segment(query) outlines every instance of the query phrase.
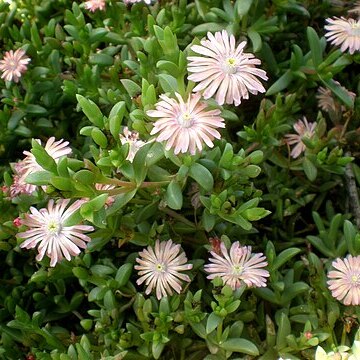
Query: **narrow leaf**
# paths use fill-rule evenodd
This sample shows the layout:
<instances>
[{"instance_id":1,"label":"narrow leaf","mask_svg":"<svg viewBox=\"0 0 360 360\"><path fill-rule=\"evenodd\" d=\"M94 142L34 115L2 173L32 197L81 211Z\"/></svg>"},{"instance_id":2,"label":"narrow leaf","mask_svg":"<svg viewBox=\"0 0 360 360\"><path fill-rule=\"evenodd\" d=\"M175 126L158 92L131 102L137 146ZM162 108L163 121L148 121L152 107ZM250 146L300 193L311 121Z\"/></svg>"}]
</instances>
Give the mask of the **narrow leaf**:
<instances>
[{"instance_id":1,"label":"narrow leaf","mask_svg":"<svg viewBox=\"0 0 360 360\"><path fill-rule=\"evenodd\" d=\"M311 51L311 54L314 66L317 67L322 63L323 59L322 52L322 48L319 37L318 36L316 32L312 27L308 27L307 30L307 36L309 43Z\"/></svg>"},{"instance_id":2,"label":"narrow leaf","mask_svg":"<svg viewBox=\"0 0 360 360\"><path fill-rule=\"evenodd\" d=\"M248 355L257 356L259 355L259 351L257 347L250 341L242 338L230 338L224 342L220 345L224 350L230 351L248 354Z\"/></svg>"}]
</instances>

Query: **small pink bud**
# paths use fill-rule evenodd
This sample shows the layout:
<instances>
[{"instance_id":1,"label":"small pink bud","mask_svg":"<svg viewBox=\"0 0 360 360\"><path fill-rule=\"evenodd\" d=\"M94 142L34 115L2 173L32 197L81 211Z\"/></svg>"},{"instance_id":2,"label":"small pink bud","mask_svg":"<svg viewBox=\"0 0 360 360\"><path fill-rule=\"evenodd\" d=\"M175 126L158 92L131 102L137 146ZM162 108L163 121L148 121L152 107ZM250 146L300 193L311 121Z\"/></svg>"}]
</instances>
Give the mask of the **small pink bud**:
<instances>
[{"instance_id":1,"label":"small pink bud","mask_svg":"<svg viewBox=\"0 0 360 360\"><path fill-rule=\"evenodd\" d=\"M22 222L20 218L18 217L14 219L13 222L14 226L19 227L22 225Z\"/></svg>"}]
</instances>

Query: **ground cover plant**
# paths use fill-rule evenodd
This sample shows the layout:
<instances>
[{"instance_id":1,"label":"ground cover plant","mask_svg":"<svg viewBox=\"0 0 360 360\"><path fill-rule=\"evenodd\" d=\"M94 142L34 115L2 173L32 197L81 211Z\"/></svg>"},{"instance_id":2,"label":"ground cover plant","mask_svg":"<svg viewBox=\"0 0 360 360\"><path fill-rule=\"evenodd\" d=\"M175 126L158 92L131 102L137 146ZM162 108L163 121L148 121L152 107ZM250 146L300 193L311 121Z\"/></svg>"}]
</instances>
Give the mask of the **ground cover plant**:
<instances>
[{"instance_id":1,"label":"ground cover plant","mask_svg":"<svg viewBox=\"0 0 360 360\"><path fill-rule=\"evenodd\" d=\"M360 3L348 1L231 0L94 0L84 1L0 0L0 149L2 186L0 193L0 358L57 360L118 359L214 360L231 359L360 359L360 202L360 120L359 97Z\"/></svg>"}]
</instances>

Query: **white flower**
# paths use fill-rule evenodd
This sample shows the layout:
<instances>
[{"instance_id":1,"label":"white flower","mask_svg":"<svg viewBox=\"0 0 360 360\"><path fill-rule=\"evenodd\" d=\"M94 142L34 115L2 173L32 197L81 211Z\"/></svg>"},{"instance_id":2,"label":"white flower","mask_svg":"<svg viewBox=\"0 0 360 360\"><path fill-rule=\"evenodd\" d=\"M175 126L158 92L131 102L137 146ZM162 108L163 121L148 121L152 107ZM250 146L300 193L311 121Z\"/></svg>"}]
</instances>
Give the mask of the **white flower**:
<instances>
[{"instance_id":1,"label":"white flower","mask_svg":"<svg viewBox=\"0 0 360 360\"><path fill-rule=\"evenodd\" d=\"M240 246L239 242L237 241L232 244L229 253L223 242L220 243L220 248L221 252L219 255L216 251L211 251L212 258L209 258L210 264L206 264L204 267L205 271L210 274L207 278L211 280L217 277L220 277L225 285L229 285L234 290L239 287L244 283L249 287L265 287L267 279L266 278L270 276L268 271L262 268L267 267L266 257L261 253L257 253L253 254L251 246Z\"/></svg>"},{"instance_id":2,"label":"white flower","mask_svg":"<svg viewBox=\"0 0 360 360\"><path fill-rule=\"evenodd\" d=\"M154 250L151 246L149 246L138 254L141 256L135 260L139 265L134 266L141 277L137 280L137 284L140 285L144 282L147 287L145 293L149 295L151 291L156 288L156 296L159 301L163 296L172 295L174 290L178 293L182 291L181 281L191 282L189 276L181 273L183 271L189 270L192 268L192 264L187 264L187 259L185 253L181 252L181 248L179 244L174 244L171 239L165 242L156 241Z\"/></svg>"},{"instance_id":3,"label":"white flower","mask_svg":"<svg viewBox=\"0 0 360 360\"><path fill-rule=\"evenodd\" d=\"M208 99L215 94L215 100L220 105L234 103L236 106L240 104L242 99L248 99L250 93L254 95L265 92L265 89L257 77L266 80L268 79L264 70L256 68L255 65L259 65L262 62L252 54L243 52L246 45L245 41L236 46L235 36L229 35L227 30L213 34L209 32L207 34L208 39L201 40L201 45L192 45L190 49L199 54L201 56L192 56L188 57L189 62L188 67L188 72L193 73L187 77L190 81L198 82L197 86L193 89L194 92L203 91L204 98Z\"/></svg>"},{"instance_id":4,"label":"white flower","mask_svg":"<svg viewBox=\"0 0 360 360\"><path fill-rule=\"evenodd\" d=\"M98 10L102 11L105 10L106 6L106 1L104 0L87 0L84 5L85 9L89 10L90 12L94 12Z\"/></svg>"},{"instance_id":5,"label":"white flower","mask_svg":"<svg viewBox=\"0 0 360 360\"><path fill-rule=\"evenodd\" d=\"M334 17L326 19L328 25L325 26L326 31L325 38L333 44L339 46L341 51L344 52L348 49L350 54L360 50L360 20L355 20L351 18L350 19Z\"/></svg>"},{"instance_id":6,"label":"white flower","mask_svg":"<svg viewBox=\"0 0 360 360\"><path fill-rule=\"evenodd\" d=\"M360 305L360 256L356 256L348 255L345 259L339 258L332 262L333 270L329 271L327 284L328 284L331 291L333 297L342 302L346 305Z\"/></svg>"},{"instance_id":7,"label":"white flower","mask_svg":"<svg viewBox=\"0 0 360 360\"><path fill-rule=\"evenodd\" d=\"M17 49L15 52L12 50L5 52L4 58L0 62L0 70L4 73L0 76L7 81L11 81L18 82L24 72L26 72L28 63L32 60L25 56L25 51L21 49Z\"/></svg>"},{"instance_id":8,"label":"white flower","mask_svg":"<svg viewBox=\"0 0 360 360\"><path fill-rule=\"evenodd\" d=\"M156 103L156 110L148 110L147 115L151 117L159 118L154 124L151 135L158 134L156 140L157 142L167 141L165 149L174 148L174 154L190 152L193 156L197 151L202 151L203 147L203 142L210 147L214 147L213 140L222 137L216 128L225 128L224 119L220 116L221 112L220 109L206 110L207 104L201 100L201 94L190 94L186 102L179 94L175 93L177 100L164 95L160 95L161 102Z\"/></svg>"},{"instance_id":9,"label":"white flower","mask_svg":"<svg viewBox=\"0 0 360 360\"><path fill-rule=\"evenodd\" d=\"M86 248L86 242L90 242L91 238L83 233L94 230L93 226L83 225L68 225L67 221L80 207L85 202L82 200L77 200L66 209L71 199L59 199L54 206L54 200L50 199L47 208L43 208L39 210L31 206L30 210L31 214L25 214L25 218L20 222L29 228L28 230L17 234L17 237L25 240L19 247L29 249L34 248L38 245L38 253L36 260L41 261L45 254L51 259L50 266L52 267L64 257L70 261L72 256L80 254L80 248Z\"/></svg>"},{"instance_id":10,"label":"white flower","mask_svg":"<svg viewBox=\"0 0 360 360\"><path fill-rule=\"evenodd\" d=\"M293 158L299 157L301 153L305 151L306 147L302 140L305 137L309 138L309 139L313 137L315 133L316 123L312 123L307 121L306 117L304 115L303 120L299 119L294 125L293 127L297 134L286 134L285 136L286 142L290 145L295 145L290 154Z\"/></svg>"},{"instance_id":11,"label":"white flower","mask_svg":"<svg viewBox=\"0 0 360 360\"><path fill-rule=\"evenodd\" d=\"M37 186L30 184L26 183L26 177L30 174L44 169L37 163L35 156L29 151L24 151L25 158L14 165L14 172L13 183L10 187L10 195L12 198L20 194L32 194L37 188ZM44 148L48 155L52 157L57 164L61 157L67 155L71 153L71 148L68 146L69 142L62 139L56 142L54 137L50 137L46 143ZM39 144L41 143L39 139L35 139ZM47 187L42 187L45 189Z\"/></svg>"}]
</instances>

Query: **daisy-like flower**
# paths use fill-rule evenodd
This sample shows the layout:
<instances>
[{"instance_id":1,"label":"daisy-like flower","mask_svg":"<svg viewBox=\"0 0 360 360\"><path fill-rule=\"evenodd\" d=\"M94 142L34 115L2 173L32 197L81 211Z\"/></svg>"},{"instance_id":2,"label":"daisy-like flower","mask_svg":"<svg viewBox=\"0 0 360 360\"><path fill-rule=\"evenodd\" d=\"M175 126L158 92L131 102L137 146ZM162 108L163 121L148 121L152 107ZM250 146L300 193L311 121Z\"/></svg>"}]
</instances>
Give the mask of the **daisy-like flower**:
<instances>
[{"instance_id":1,"label":"daisy-like flower","mask_svg":"<svg viewBox=\"0 0 360 360\"><path fill-rule=\"evenodd\" d=\"M188 71L193 74L187 76L189 80L200 83L193 90L194 92L203 91L203 95L206 100L216 94L215 99L219 105L234 103L236 106L240 104L242 99L248 99L250 93L255 95L266 91L257 76L264 80L268 79L264 70L256 68L255 65L260 65L261 61L252 54L243 52L247 42L241 42L236 48L235 41L235 37L224 30L221 32L216 32L214 35L209 32L207 34L208 40L201 40L201 46L197 45L191 46L191 50L201 55L188 57L189 62L188 67Z\"/></svg>"},{"instance_id":2,"label":"daisy-like flower","mask_svg":"<svg viewBox=\"0 0 360 360\"><path fill-rule=\"evenodd\" d=\"M128 154L126 160L128 160L133 163L133 160L137 152L142 146L146 144L143 140L139 140L139 133L135 131L131 131L127 128L129 127L124 127L123 134L124 135L120 134L120 141L122 145L126 144L130 145L129 146Z\"/></svg>"},{"instance_id":3,"label":"daisy-like flower","mask_svg":"<svg viewBox=\"0 0 360 360\"><path fill-rule=\"evenodd\" d=\"M318 103L319 108L324 111L330 113L339 113L346 111L346 107L345 107L339 102L330 89L322 87L319 87L316 96ZM341 87L348 95L352 100L354 100L356 96L356 94L346 89L345 87L341 86ZM340 85L337 81L335 82L339 85Z\"/></svg>"},{"instance_id":4,"label":"daisy-like flower","mask_svg":"<svg viewBox=\"0 0 360 360\"><path fill-rule=\"evenodd\" d=\"M332 265L335 270L331 270L328 274L328 279L327 283L332 293L332 296L346 305L360 305L360 256L354 257L350 255L343 259L339 258L333 261Z\"/></svg>"},{"instance_id":5,"label":"daisy-like flower","mask_svg":"<svg viewBox=\"0 0 360 360\"><path fill-rule=\"evenodd\" d=\"M106 1L104 0L87 0L84 5L85 9L89 10L91 12L96 12L97 10L101 10L101 11L105 10L106 5Z\"/></svg>"},{"instance_id":6,"label":"daisy-like flower","mask_svg":"<svg viewBox=\"0 0 360 360\"><path fill-rule=\"evenodd\" d=\"M326 32L325 37L333 44L339 46L341 45L340 50L344 53L348 48L350 54L360 50L360 20L355 20L351 18L347 19L343 17L339 18L337 17L325 19L329 25L325 25Z\"/></svg>"},{"instance_id":7,"label":"daisy-like flower","mask_svg":"<svg viewBox=\"0 0 360 360\"><path fill-rule=\"evenodd\" d=\"M336 112L338 109L338 105L332 94L332 92L329 88L319 87L317 92L316 97L318 101L318 107L322 110L326 112Z\"/></svg>"},{"instance_id":8,"label":"daisy-like flower","mask_svg":"<svg viewBox=\"0 0 360 360\"><path fill-rule=\"evenodd\" d=\"M7 81L11 81L18 82L22 75L22 74L26 72L28 63L31 61L30 58L26 57L24 49L18 49L14 51L12 50L5 52L4 58L0 62L0 71L2 71L1 79L2 78Z\"/></svg>"},{"instance_id":9,"label":"daisy-like flower","mask_svg":"<svg viewBox=\"0 0 360 360\"><path fill-rule=\"evenodd\" d=\"M32 153L28 151L24 151L25 158L14 165L14 172L13 183L10 187L10 195L12 198L22 193L32 194L37 188L35 185L29 184L25 180L28 175L35 172L43 170L43 169L37 162L35 157ZM52 157L55 161L57 163L61 157L67 155L71 153L71 148L68 146L69 142L62 139L56 142L54 137L50 137L46 143L44 148L48 155ZM40 139L35 140L41 145Z\"/></svg>"},{"instance_id":10,"label":"daisy-like flower","mask_svg":"<svg viewBox=\"0 0 360 360\"><path fill-rule=\"evenodd\" d=\"M43 208L39 210L31 206L30 210L31 214L25 214L25 219L22 220L22 224L27 226L29 230L17 234L17 237L25 240L19 247L28 249L35 248L38 244L38 254L35 259L40 262L45 254L51 259L50 266L53 267L65 257L69 262L72 256L80 254L80 248L86 248L86 242L90 242L91 238L83 233L93 231L94 227L87 225L68 225L69 219L80 207L84 202L83 200L78 200L68 207L70 199L59 199L55 205L53 199L50 199L47 208Z\"/></svg>"},{"instance_id":11,"label":"daisy-like flower","mask_svg":"<svg viewBox=\"0 0 360 360\"><path fill-rule=\"evenodd\" d=\"M224 120L220 115L221 111L218 109L210 110L206 110L207 104L200 101L201 95L198 93L189 95L187 102L185 102L180 95L176 93L177 101L165 95L160 95L161 101L156 104L156 110L151 110L147 111L147 116L159 118L155 123L150 135L159 134L156 139L157 142L167 141L165 149L174 148L174 154L190 152L193 156L198 148L200 152L203 147L202 143L205 142L207 146L211 147L215 146L212 141L221 137L220 133L215 128L225 128Z\"/></svg>"},{"instance_id":12,"label":"daisy-like flower","mask_svg":"<svg viewBox=\"0 0 360 360\"><path fill-rule=\"evenodd\" d=\"M315 133L316 123L312 123L307 121L306 117L303 117L303 120L299 120L295 123L293 127L297 134L289 134L285 135L286 142L290 145L296 144L292 150L290 154L293 158L299 157L301 153L305 151L306 145L302 142L302 138L306 137L311 139Z\"/></svg>"},{"instance_id":13,"label":"daisy-like flower","mask_svg":"<svg viewBox=\"0 0 360 360\"><path fill-rule=\"evenodd\" d=\"M239 242L237 241L232 244L229 252L222 241L220 245L221 254L218 254L215 250L210 252L212 256L209 260L211 263L204 266L205 271L210 274L206 277L211 280L219 276L223 281L224 285L229 285L234 290L238 288L244 283L249 287L265 287L266 285L267 277L269 277L269 272L263 268L267 266L266 257L261 253L252 254L252 248L249 246L240 246Z\"/></svg>"},{"instance_id":14,"label":"daisy-like flower","mask_svg":"<svg viewBox=\"0 0 360 360\"><path fill-rule=\"evenodd\" d=\"M145 292L148 296L152 290L156 288L156 296L159 301L163 296L172 295L174 290L178 293L180 293L182 289L181 282L183 281L190 282L191 281L188 275L183 274L180 272L192 269L193 264L186 264L187 260L185 253L181 251L181 248L179 244L174 244L171 239L165 242L156 241L154 250L151 246L149 246L138 254L141 256L135 260L140 265L135 265L135 269L137 270L140 277L137 281L137 285L141 285L144 281L147 287Z\"/></svg>"}]
</instances>

